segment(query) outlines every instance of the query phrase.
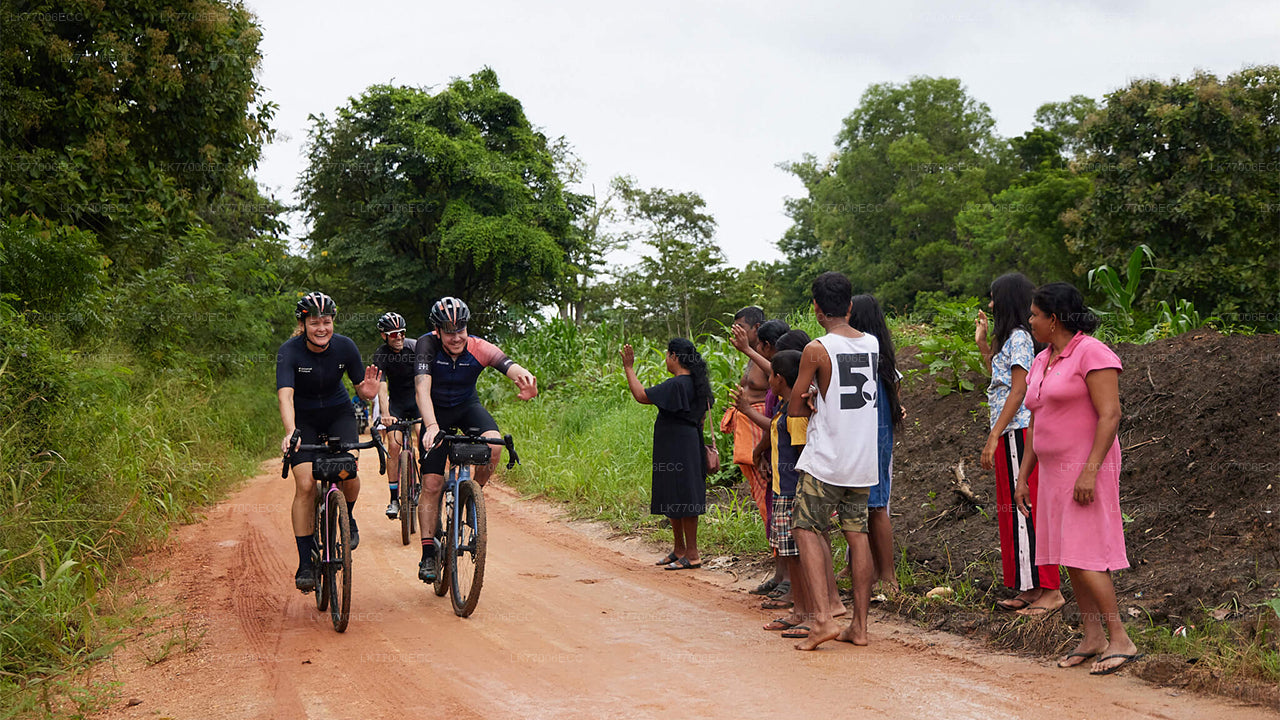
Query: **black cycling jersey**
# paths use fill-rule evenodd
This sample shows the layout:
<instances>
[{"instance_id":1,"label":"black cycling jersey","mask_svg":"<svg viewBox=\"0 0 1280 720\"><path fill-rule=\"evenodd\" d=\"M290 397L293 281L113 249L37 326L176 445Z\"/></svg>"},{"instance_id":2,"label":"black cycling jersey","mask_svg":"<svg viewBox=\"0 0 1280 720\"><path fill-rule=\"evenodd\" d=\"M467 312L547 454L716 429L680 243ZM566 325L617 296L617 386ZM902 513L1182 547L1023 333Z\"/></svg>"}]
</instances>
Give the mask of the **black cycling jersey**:
<instances>
[{"instance_id":1,"label":"black cycling jersey","mask_svg":"<svg viewBox=\"0 0 1280 720\"><path fill-rule=\"evenodd\" d=\"M432 376L431 399L434 407L457 407L477 400L476 382L485 367L492 367L504 374L515 364L496 346L476 336L469 336L464 350L459 357L453 359L443 347L441 339L433 331L418 338L416 348L417 374Z\"/></svg>"},{"instance_id":2,"label":"black cycling jersey","mask_svg":"<svg viewBox=\"0 0 1280 720\"><path fill-rule=\"evenodd\" d=\"M282 345L277 356L277 388L294 387L294 411L316 409L351 404L350 397L342 383L342 374L346 374L354 386L363 381L365 369L358 348L350 338L334 333L326 350L320 353L313 352L307 347L305 335L294 336Z\"/></svg>"},{"instance_id":3,"label":"black cycling jersey","mask_svg":"<svg viewBox=\"0 0 1280 720\"><path fill-rule=\"evenodd\" d=\"M401 407L410 406L415 402L415 379L416 373L414 349L416 345L416 340L406 338L403 349L397 353L386 342L376 350L372 357L372 364L380 369L388 386L389 401L392 405Z\"/></svg>"}]
</instances>

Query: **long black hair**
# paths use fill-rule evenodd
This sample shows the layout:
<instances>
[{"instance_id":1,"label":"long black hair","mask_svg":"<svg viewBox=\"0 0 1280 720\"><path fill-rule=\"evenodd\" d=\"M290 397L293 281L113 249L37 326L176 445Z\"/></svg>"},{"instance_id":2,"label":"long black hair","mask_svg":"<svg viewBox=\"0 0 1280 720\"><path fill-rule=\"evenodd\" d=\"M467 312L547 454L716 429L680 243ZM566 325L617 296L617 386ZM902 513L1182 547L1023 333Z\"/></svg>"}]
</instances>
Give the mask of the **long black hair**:
<instances>
[{"instance_id":1,"label":"long black hair","mask_svg":"<svg viewBox=\"0 0 1280 720\"><path fill-rule=\"evenodd\" d=\"M856 330L873 335L878 339L879 347L878 378L887 395L892 423L896 426L902 422L899 388L896 365L896 353L886 319L879 304L873 296L866 294L853 296L849 323Z\"/></svg>"},{"instance_id":2,"label":"long black hair","mask_svg":"<svg viewBox=\"0 0 1280 720\"><path fill-rule=\"evenodd\" d=\"M1032 302L1047 316L1056 316L1059 322L1069 331L1090 334L1099 326L1099 318L1085 306L1083 296L1075 286L1064 282L1054 282L1040 287L1033 294Z\"/></svg>"},{"instance_id":3,"label":"long black hair","mask_svg":"<svg viewBox=\"0 0 1280 720\"><path fill-rule=\"evenodd\" d=\"M690 371L695 390L694 409L704 411L712 406L713 398L707 365L694 344L686 338L677 337L670 340L667 347L668 352L676 357L678 363L684 368Z\"/></svg>"},{"instance_id":4,"label":"long black hair","mask_svg":"<svg viewBox=\"0 0 1280 720\"><path fill-rule=\"evenodd\" d=\"M994 329L990 345L995 353L999 353L1013 332L1018 329L1024 330L1030 335L1029 317L1035 286L1027 277L1020 273L1013 272L1002 275L994 280L990 286L990 295L993 303ZM1039 352L1043 346L1035 342L1035 352Z\"/></svg>"}]
</instances>

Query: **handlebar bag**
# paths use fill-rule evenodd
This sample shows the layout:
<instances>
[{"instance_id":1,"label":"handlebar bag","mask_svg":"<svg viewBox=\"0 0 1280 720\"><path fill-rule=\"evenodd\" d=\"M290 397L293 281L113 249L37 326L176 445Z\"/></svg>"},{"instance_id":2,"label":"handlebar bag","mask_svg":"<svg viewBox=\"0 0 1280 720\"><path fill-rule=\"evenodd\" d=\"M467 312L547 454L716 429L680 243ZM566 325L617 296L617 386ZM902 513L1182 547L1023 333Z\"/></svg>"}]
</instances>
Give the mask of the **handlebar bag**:
<instances>
[{"instance_id":1,"label":"handlebar bag","mask_svg":"<svg viewBox=\"0 0 1280 720\"><path fill-rule=\"evenodd\" d=\"M449 449L449 460L454 465L484 465L490 463L491 459L490 445L483 443L452 443Z\"/></svg>"},{"instance_id":2,"label":"handlebar bag","mask_svg":"<svg viewBox=\"0 0 1280 720\"><path fill-rule=\"evenodd\" d=\"M312 471L316 480L321 481L338 482L348 480L357 476L357 459L349 453L344 453L336 456L319 456L313 462Z\"/></svg>"}]
</instances>

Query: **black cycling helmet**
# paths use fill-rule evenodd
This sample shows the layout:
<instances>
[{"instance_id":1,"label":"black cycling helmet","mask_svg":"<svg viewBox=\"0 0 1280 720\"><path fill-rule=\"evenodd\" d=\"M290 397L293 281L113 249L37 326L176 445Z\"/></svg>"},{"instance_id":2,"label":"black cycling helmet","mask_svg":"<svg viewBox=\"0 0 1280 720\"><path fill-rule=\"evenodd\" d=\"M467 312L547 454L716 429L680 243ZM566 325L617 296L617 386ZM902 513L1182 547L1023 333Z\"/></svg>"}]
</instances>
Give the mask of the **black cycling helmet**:
<instances>
[{"instance_id":1,"label":"black cycling helmet","mask_svg":"<svg viewBox=\"0 0 1280 720\"><path fill-rule=\"evenodd\" d=\"M295 316L300 322L308 317L331 316L336 316L336 304L330 296L321 292L313 292L305 295L298 301L295 310Z\"/></svg>"},{"instance_id":2,"label":"black cycling helmet","mask_svg":"<svg viewBox=\"0 0 1280 720\"><path fill-rule=\"evenodd\" d=\"M468 306L462 300L452 297L444 297L434 304L430 313L431 322L435 328L449 332L456 332L466 327L470 318L470 312Z\"/></svg>"},{"instance_id":3,"label":"black cycling helmet","mask_svg":"<svg viewBox=\"0 0 1280 720\"><path fill-rule=\"evenodd\" d=\"M405 318L400 314L393 312L387 312L380 317L377 322L377 327L380 333L388 333L400 331L404 331L407 327Z\"/></svg>"}]
</instances>

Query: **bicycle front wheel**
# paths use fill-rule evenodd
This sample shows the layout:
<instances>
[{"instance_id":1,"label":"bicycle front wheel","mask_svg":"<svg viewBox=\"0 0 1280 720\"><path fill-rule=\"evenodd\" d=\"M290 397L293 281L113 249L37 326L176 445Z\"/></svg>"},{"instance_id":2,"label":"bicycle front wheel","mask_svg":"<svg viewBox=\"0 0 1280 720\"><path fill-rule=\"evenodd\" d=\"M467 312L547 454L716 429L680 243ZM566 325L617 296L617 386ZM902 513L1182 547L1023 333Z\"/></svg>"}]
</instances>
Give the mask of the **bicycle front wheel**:
<instances>
[{"instance_id":1,"label":"bicycle front wheel","mask_svg":"<svg viewBox=\"0 0 1280 720\"><path fill-rule=\"evenodd\" d=\"M315 521L313 535L315 551L312 558L315 568L316 583L315 598L316 607L319 612L326 612L330 601L331 588L326 582L325 566L322 561L325 556L325 536L326 518L323 508L322 499L323 495L318 491L315 506Z\"/></svg>"},{"instance_id":2,"label":"bicycle front wheel","mask_svg":"<svg viewBox=\"0 0 1280 720\"><path fill-rule=\"evenodd\" d=\"M468 617L476 609L483 583L487 540L484 498L479 486L474 480L468 480L458 487L459 519L457 531L450 533L449 561L451 566L451 599L455 614L461 617Z\"/></svg>"},{"instance_id":3,"label":"bicycle front wheel","mask_svg":"<svg viewBox=\"0 0 1280 720\"><path fill-rule=\"evenodd\" d=\"M411 468L412 460L408 452L402 450L399 460L398 495L402 545L408 545L413 531L412 483L413 473Z\"/></svg>"},{"instance_id":4,"label":"bicycle front wheel","mask_svg":"<svg viewBox=\"0 0 1280 720\"><path fill-rule=\"evenodd\" d=\"M329 528L334 550L334 557L324 565L331 596L330 605L331 621L336 632L344 632L348 625L350 614L351 584L350 520L345 498L341 492L333 492L328 495L328 514L330 522Z\"/></svg>"}]
</instances>

